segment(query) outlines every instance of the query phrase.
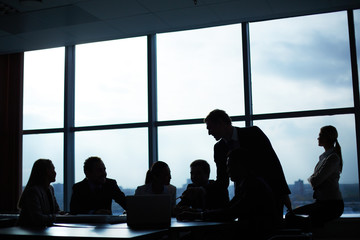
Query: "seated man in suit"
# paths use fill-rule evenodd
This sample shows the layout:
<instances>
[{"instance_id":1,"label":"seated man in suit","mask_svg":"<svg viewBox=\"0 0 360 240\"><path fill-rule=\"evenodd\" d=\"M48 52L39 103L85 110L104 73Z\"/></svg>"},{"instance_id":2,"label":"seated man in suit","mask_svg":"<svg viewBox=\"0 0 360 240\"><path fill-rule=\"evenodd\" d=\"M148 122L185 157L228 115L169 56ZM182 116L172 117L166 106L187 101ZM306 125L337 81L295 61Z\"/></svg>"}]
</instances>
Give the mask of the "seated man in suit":
<instances>
[{"instance_id":1,"label":"seated man in suit","mask_svg":"<svg viewBox=\"0 0 360 240\"><path fill-rule=\"evenodd\" d=\"M106 168L102 160L98 157L91 157L85 160L84 167L84 171L86 178L80 182L76 183L73 187L73 191L70 204L70 214L106 214L110 215L113 213L111 208L113 199L124 209L126 209L126 201L125 194L122 192L117 184L116 180L107 178Z\"/></svg>"},{"instance_id":2,"label":"seated man in suit","mask_svg":"<svg viewBox=\"0 0 360 240\"><path fill-rule=\"evenodd\" d=\"M190 166L190 172L192 183L188 185L181 197L181 201L177 204L176 211L180 212L189 208L196 209L205 210L212 209L216 209L224 207L228 204L229 200L228 190L219 185L217 181L209 180L210 170L210 166L206 160L199 159L192 162Z\"/></svg>"}]
</instances>

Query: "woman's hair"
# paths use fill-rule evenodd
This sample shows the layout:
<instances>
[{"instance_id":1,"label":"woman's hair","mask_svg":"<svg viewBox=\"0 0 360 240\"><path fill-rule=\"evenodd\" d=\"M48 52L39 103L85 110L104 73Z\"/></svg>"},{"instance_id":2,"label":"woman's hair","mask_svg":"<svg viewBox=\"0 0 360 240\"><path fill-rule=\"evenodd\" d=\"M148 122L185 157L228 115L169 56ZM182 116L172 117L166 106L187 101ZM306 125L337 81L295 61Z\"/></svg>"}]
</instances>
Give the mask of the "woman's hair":
<instances>
[{"instance_id":1,"label":"woman's hair","mask_svg":"<svg viewBox=\"0 0 360 240\"><path fill-rule=\"evenodd\" d=\"M147 171L146 175L145 184L152 183L154 179L154 177L160 176L164 169L165 169L169 168L167 163L160 161L158 161L154 163L151 168Z\"/></svg>"},{"instance_id":2,"label":"woman's hair","mask_svg":"<svg viewBox=\"0 0 360 240\"><path fill-rule=\"evenodd\" d=\"M47 175L46 173L53 165L52 161L48 159L39 159L34 162L29 179L26 186L23 191L23 195L27 190L27 189L33 186L38 185L44 185L46 182ZM21 196L18 205L20 209L22 205L22 196Z\"/></svg>"},{"instance_id":3,"label":"woman's hair","mask_svg":"<svg viewBox=\"0 0 360 240\"><path fill-rule=\"evenodd\" d=\"M341 151L341 147L337 139L338 137L338 133L335 127L330 125L329 125L321 128L321 132L323 136L333 143L335 151L338 155L340 159L340 172L342 172L343 164L342 154Z\"/></svg>"}]
</instances>

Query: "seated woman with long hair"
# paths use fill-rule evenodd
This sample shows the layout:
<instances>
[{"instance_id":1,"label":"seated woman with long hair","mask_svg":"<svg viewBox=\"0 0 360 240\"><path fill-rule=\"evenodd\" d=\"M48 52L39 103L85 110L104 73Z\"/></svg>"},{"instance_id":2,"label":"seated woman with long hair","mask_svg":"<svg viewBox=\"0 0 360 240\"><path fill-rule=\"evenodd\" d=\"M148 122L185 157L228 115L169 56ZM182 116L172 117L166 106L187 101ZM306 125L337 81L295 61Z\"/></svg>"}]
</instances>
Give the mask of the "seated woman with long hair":
<instances>
[{"instance_id":1,"label":"seated woman with long hair","mask_svg":"<svg viewBox=\"0 0 360 240\"><path fill-rule=\"evenodd\" d=\"M342 154L341 153L341 148L337 139L338 137L338 133L335 127L331 126L325 126L320 129L318 140L318 145L324 148L325 152L319 156L319 160L315 167L314 172L308 179L313 189L313 197L316 202L299 207L286 215L286 221L291 226L306 228L320 227L327 222L338 218L342 215L344 208L344 202L339 187L339 181L343 166ZM308 215L304 217L298 215Z\"/></svg>"},{"instance_id":2,"label":"seated woman with long hair","mask_svg":"<svg viewBox=\"0 0 360 240\"><path fill-rule=\"evenodd\" d=\"M55 168L51 160L45 159L38 159L34 164L27 184L21 196L19 201L18 206L20 210L20 214L18 224L25 227L44 227L52 225L55 220L57 213L61 213L58 204L54 195L54 190L50 183L55 182L56 175Z\"/></svg>"}]
</instances>

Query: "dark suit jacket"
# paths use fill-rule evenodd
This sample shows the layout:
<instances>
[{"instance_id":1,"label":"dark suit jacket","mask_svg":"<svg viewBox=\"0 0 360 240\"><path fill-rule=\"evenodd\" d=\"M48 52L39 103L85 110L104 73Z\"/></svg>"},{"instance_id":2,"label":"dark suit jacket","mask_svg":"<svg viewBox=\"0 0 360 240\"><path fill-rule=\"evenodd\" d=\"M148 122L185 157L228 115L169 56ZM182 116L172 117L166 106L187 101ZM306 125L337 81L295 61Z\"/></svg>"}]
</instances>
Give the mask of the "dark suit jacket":
<instances>
[{"instance_id":1,"label":"dark suit jacket","mask_svg":"<svg viewBox=\"0 0 360 240\"><path fill-rule=\"evenodd\" d=\"M55 220L55 214L60 211L58 204L54 195L54 188L50 185L48 189L45 189L41 186L33 186L25 189L22 195L20 205L19 203L21 209L18 223L20 226L43 227L51 225Z\"/></svg>"},{"instance_id":2,"label":"dark suit jacket","mask_svg":"<svg viewBox=\"0 0 360 240\"><path fill-rule=\"evenodd\" d=\"M91 214L95 211L101 209L106 209L111 211L112 201L113 199L126 210L126 202L125 195L120 189L115 180L107 178L105 183L102 185L101 189L96 190L92 190L89 183L86 178L83 180L73 185L73 191L70 204L70 212L73 214Z\"/></svg>"},{"instance_id":3,"label":"dark suit jacket","mask_svg":"<svg viewBox=\"0 0 360 240\"><path fill-rule=\"evenodd\" d=\"M286 181L281 164L268 138L259 127L254 126L252 127L240 128L236 127L238 135L238 144L244 153L239 157L239 161L251 161L253 166L255 166L256 176L260 177L271 187L275 200L275 205L278 222L282 221L283 215L284 196L291 193ZM225 185L230 181L226 170L227 158L229 151L229 145L222 139L216 143L214 147L214 156L217 167L217 179Z\"/></svg>"},{"instance_id":4,"label":"dark suit jacket","mask_svg":"<svg viewBox=\"0 0 360 240\"><path fill-rule=\"evenodd\" d=\"M246 153L244 153L242 161L252 161L256 168L257 172L257 176L261 177L268 183L275 195L282 196L290 193L283 171L281 164L268 138L259 127L254 126L252 127L240 128L236 127L238 134L239 144L242 149L246 149ZM217 168L217 178L225 184L225 183L229 181L228 175L226 169L226 164L229 148L225 141L222 139L216 143L214 147L214 157Z\"/></svg>"}]
</instances>

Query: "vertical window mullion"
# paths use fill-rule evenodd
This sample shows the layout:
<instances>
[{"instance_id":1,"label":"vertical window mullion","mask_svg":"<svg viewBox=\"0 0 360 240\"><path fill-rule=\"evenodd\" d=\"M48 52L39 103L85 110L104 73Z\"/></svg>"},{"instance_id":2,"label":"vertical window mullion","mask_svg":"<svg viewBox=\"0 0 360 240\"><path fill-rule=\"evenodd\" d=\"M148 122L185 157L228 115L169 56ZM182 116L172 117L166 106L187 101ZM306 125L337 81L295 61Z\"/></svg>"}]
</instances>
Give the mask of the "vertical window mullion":
<instances>
[{"instance_id":1,"label":"vertical window mullion","mask_svg":"<svg viewBox=\"0 0 360 240\"><path fill-rule=\"evenodd\" d=\"M149 167L158 160L158 146L157 121L157 69L156 46L156 36L157 35L153 34L148 36L147 46L148 58L148 118L149 126L148 124L149 142Z\"/></svg>"},{"instance_id":2,"label":"vertical window mullion","mask_svg":"<svg viewBox=\"0 0 360 240\"><path fill-rule=\"evenodd\" d=\"M75 111L74 113L75 105L75 45L71 46L67 46L65 49L65 69L64 104L64 210L69 212L70 200L72 191L72 187L75 181L74 144L74 121Z\"/></svg>"},{"instance_id":3,"label":"vertical window mullion","mask_svg":"<svg viewBox=\"0 0 360 240\"><path fill-rule=\"evenodd\" d=\"M348 18L349 39L350 47L351 64L352 74L353 96L354 103L355 119L356 142L357 146L358 173L359 181L360 183L360 108L359 85L359 81L358 68L356 48L355 30L354 23L354 17L353 10L348 10L347 14Z\"/></svg>"},{"instance_id":4,"label":"vertical window mullion","mask_svg":"<svg viewBox=\"0 0 360 240\"><path fill-rule=\"evenodd\" d=\"M250 43L249 28L249 24L250 23L246 22L242 24L242 36L243 58L243 63L244 85L244 92L245 114L245 122L246 126L252 126L253 124L253 120L252 99L251 78L250 52Z\"/></svg>"}]
</instances>

